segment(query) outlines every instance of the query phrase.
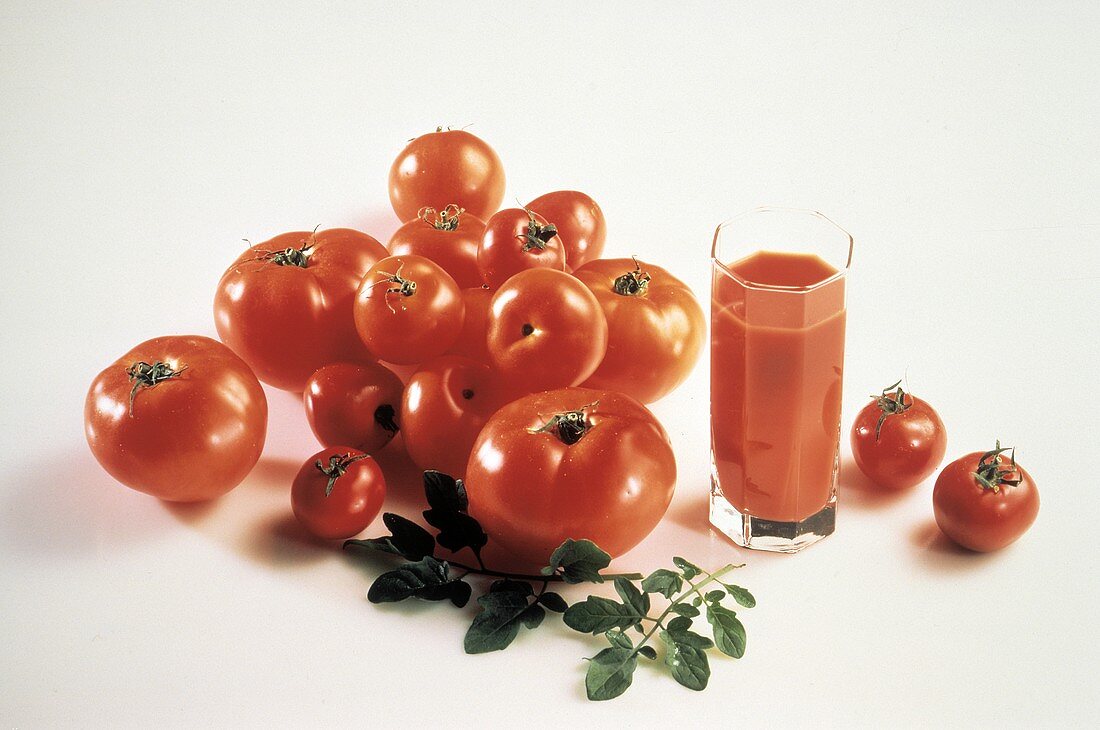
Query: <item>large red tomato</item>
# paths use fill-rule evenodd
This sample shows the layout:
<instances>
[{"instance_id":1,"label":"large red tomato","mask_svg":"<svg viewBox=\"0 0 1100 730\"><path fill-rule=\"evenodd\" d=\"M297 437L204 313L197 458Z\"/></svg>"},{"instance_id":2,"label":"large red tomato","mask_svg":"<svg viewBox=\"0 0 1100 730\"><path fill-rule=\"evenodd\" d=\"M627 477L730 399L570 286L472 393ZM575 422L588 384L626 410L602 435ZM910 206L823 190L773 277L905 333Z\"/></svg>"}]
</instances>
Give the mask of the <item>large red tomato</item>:
<instances>
[{"instance_id":1,"label":"large red tomato","mask_svg":"<svg viewBox=\"0 0 1100 730\"><path fill-rule=\"evenodd\" d=\"M389 175L389 195L394 211L402 221L411 221L426 206L441 210L447 205L454 204L483 220L494 214L504 197L505 177L503 166L495 151L481 139L467 131L438 129L434 132L422 135L409 142L392 164Z\"/></svg>"},{"instance_id":2,"label":"large red tomato","mask_svg":"<svg viewBox=\"0 0 1100 730\"><path fill-rule=\"evenodd\" d=\"M595 372L607 349L608 335L607 321L596 298L586 286L569 274L549 269L531 269L515 275L496 292L491 300L487 338L489 353L494 365L511 383L527 392L578 385Z\"/></svg>"},{"instance_id":3,"label":"large red tomato","mask_svg":"<svg viewBox=\"0 0 1100 730\"><path fill-rule=\"evenodd\" d=\"M489 420L476 440L465 474L471 512L493 541L532 566L545 565L552 551L568 538L591 540L615 557L635 546L657 525L672 499L676 476L675 460L666 432L647 409L628 395L576 387L528 395L503 407Z\"/></svg>"},{"instance_id":4,"label":"large red tomato","mask_svg":"<svg viewBox=\"0 0 1100 730\"><path fill-rule=\"evenodd\" d=\"M441 267L423 256L410 255L385 258L374 265L363 278L354 305L354 323L362 341L375 356L388 362L400 364L413 364L441 354L452 345L460 333L464 316L464 304L459 287Z\"/></svg>"},{"instance_id":5,"label":"large red tomato","mask_svg":"<svg viewBox=\"0 0 1100 730\"><path fill-rule=\"evenodd\" d=\"M460 478L463 474L475 439L490 416L510 398L499 378L487 364L458 356L442 356L424 364L410 378L406 386L402 403L401 420L404 443L409 456L421 469L440 471Z\"/></svg>"},{"instance_id":6,"label":"large red tomato","mask_svg":"<svg viewBox=\"0 0 1100 730\"><path fill-rule=\"evenodd\" d=\"M938 467L946 454L947 436L945 426L937 413L930 404L905 392L899 382L885 389L858 413L853 423L851 434L852 453L858 468L875 484L890 489L905 489L916 485L928 478Z\"/></svg>"},{"instance_id":7,"label":"large red tomato","mask_svg":"<svg viewBox=\"0 0 1100 730\"><path fill-rule=\"evenodd\" d=\"M628 394L645 403L656 401L680 385L695 366L705 339L706 325L702 309L688 286L662 268L627 259L603 259L592 261L575 271L573 275L591 290L600 304L608 324L608 343L606 355L596 371L584 385L588 387L614 390Z\"/></svg>"},{"instance_id":8,"label":"large red tomato","mask_svg":"<svg viewBox=\"0 0 1100 730\"><path fill-rule=\"evenodd\" d=\"M407 222L393 234L389 242L389 248L392 255L399 256L412 254L428 258L443 268L461 288L478 287L484 285L477 263L478 248L485 230L485 222L463 211L456 206L450 205L440 211L430 208L421 209L418 219Z\"/></svg>"},{"instance_id":9,"label":"large red tomato","mask_svg":"<svg viewBox=\"0 0 1100 730\"><path fill-rule=\"evenodd\" d=\"M493 293L485 287L481 287L463 289L462 295L465 306L465 316L460 334L447 353L461 356L485 363L491 362L488 350L487 339L489 308Z\"/></svg>"},{"instance_id":10,"label":"large red tomato","mask_svg":"<svg viewBox=\"0 0 1100 730\"><path fill-rule=\"evenodd\" d=\"M219 283L214 304L215 322L220 338L249 364L261 381L279 388L301 392L308 378L320 367L334 361L363 361L371 358L356 335L352 315L352 303L362 278L374 263L388 255L387 249L371 236L351 229L331 229L322 231L286 233L247 249L227 270Z\"/></svg>"},{"instance_id":11,"label":"large red tomato","mask_svg":"<svg viewBox=\"0 0 1100 730\"><path fill-rule=\"evenodd\" d=\"M553 226L544 219L529 211L514 208L500 211L489 219L477 254L478 266L484 281L490 288L496 289L512 276L527 269L546 268L563 271L566 263L564 247Z\"/></svg>"},{"instance_id":12,"label":"large red tomato","mask_svg":"<svg viewBox=\"0 0 1100 730\"><path fill-rule=\"evenodd\" d=\"M592 260L598 259L602 254L606 238L606 222L601 208L591 197L579 191L558 191L545 194L531 201L526 207L555 225L558 234L565 248L567 264L574 270Z\"/></svg>"},{"instance_id":13,"label":"large red tomato","mask_svg":"<svg viewBox=\"0 0 1100 730\"><path fill-rule=\"evenodd\" d=\"M392 371L377 363L332 363L318 370L308 381L303 396L307 419L317 439L326 447L352 445L364 452L372 454L386 445L399 430L398 417L404 384Z\"/></svg>"},{"instance_id":14,"label":"large red tomato","mask_svg":"<svg viewBox=\"0 0 1100 730\"><path fill-rule=\"evenodd\" d=\"M86 437L94 456L108 473L126 486L168 501L202 501L220 496L240 483L255 465L263 449L267 423L267 401L259 383L244 361L223 344L202 336L164 336L137 345L96 377L87 395L84 414Z\"/></svg>"}]
</instances>

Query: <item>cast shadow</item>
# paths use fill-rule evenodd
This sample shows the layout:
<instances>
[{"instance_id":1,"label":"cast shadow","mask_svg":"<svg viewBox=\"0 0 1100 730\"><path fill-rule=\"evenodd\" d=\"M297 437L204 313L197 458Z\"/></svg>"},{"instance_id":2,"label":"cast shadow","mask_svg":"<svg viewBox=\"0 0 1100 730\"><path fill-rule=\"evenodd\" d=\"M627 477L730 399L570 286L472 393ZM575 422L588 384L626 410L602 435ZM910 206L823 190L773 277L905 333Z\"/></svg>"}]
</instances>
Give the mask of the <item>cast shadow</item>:
<instances>
[{"instance_id":1,"label":"cast shadow","mask_svg":"<svg viewBox=\"0 0 1100 730\"><path fill-rule=\"evenodd\" d=\"M306 531L288 509L286 513L275 513L257 522L249 529L243 530L237 543L240 552L251 560L275 568L291 568L309 565L340 551L341 541L330 541L314 537Z\"/></svg>"},{"instance_id":2,"label":"cast shadow","mask_svg":"<svg viewBox=\"0 0 1100 730\"><path fill-rule=\"evenodd\" d=\"M838 483L838 501L845 508L852 508L858 511L862 511L883 509L898 502L911 493L912 489L891 490L878 486L863 474L851 456L842 458Z\"/></svg>"},{"instance_id":3,"label":"cast shadow","mask_svg":"<svg viewBox=\"0 0 1100 730\"><path fill-rule=\"evenodd\" d=\"M944 573L954 573L977 570L989 564L993 558L992 554L976 552L962 547L950 540L939 528L934 519L929 518L917 524L909 534L909 541L914 550L915 557L925 567L935 572Z\"/></svg>"}]
</instances>

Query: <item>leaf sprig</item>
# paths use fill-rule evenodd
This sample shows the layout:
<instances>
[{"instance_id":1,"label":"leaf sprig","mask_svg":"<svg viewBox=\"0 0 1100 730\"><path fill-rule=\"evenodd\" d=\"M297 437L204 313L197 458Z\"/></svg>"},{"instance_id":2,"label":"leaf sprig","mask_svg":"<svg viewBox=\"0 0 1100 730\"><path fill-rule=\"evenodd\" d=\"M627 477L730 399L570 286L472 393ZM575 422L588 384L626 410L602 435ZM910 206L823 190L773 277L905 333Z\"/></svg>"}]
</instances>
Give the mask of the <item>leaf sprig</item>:
<instances>
[{"instance_id":1,"label":"leaf sprig","mask_svg":"<svg viewBox=\"0 0 1100 730\"><path fill-rule=\"evenodd\" d=\"M449 601L459 608L467 605L474 591L467 579L471 575L495 578L477 601L480 609L467 630L463 647L470 655L506 649L525 627L531 631L543 624L547 611L562 614L565 625L578 632L603 636L609 645L588 660L585 684L589 700L608 700L623 694L632 683L639 656L653 662L659 657L655 636L664 650L664 664L678 683L695 691L706 688L711 672L707 651L714 648L736 659L745 654L746 631L730 601L745 609L755 606L755 599L747 589L719 580L741 565L727 565L711 574L679 556L672 559L674 569L661 568L645 576L635 573L605 574L611 556L589 540L565 540L537 576L494 570L485 565L480 554L489 537L468 511L468 499L463 483L437 471L424 472L425 494L430 508L422 512L426 522L439 531L436 535L408 519L389 512L382 519L391 534L378 538L345 541L345 550L362 548L403 558L408 561L376 577L366 596L373 603L399 602L412 598L431 601ZM550 584L603 583L610 580L620 601L594 594L570 606L559 592L547 590ZM466 549L474 555L476 566L445 560L436 555L437 546L453 554ZM713 639L691 630L695 619L704 614ZM654 616L654 596L662 596L668 604ZM635 642L628 633L631 629L640 635Z\"/></svg>"}]
</instances>

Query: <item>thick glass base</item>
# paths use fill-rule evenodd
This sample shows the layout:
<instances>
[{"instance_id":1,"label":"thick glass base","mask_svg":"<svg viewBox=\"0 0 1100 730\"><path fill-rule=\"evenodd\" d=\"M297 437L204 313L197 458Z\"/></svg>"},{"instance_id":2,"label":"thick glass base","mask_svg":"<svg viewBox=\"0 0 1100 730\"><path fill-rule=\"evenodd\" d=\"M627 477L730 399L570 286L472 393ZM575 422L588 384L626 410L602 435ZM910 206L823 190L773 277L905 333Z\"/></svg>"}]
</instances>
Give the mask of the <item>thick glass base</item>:
<instances>
[{"instance_id":1,"label":"thick glass base","mask_svg":"<svg viewBox=\"0 0 1100 730\"><path fill-rule=\"evenodd\" d=\"M715 529L729 537L737 545L751 549L787 553L796 553L832 534L835 528L836 500L835 493L820 511L801 521L795 522L784 522L768 520L741 513L725 499L717 483L712 481L709 518Z\"/></svg>"}]
</instances>

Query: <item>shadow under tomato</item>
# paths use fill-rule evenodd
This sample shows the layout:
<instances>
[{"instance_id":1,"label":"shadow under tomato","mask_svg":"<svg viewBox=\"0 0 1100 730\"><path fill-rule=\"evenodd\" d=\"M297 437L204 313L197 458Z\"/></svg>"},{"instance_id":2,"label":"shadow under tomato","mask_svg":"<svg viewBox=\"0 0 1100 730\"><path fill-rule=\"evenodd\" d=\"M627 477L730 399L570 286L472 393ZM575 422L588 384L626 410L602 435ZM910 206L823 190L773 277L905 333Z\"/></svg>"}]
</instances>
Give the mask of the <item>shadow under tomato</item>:
<instances>
[{"instance_id":1,"label":"shadow under tomato","mask_svg":"<svg viewBox=\"0 0 1100 730\"><path fill-rule=\"evenodd\" d=\"M295 567L311 564L327 557L340 550L340 541L330 541L316 538L303 529L289 509L285 514L276 513L258 522L249 530L243 531L238 542L239 548L245 556L258 562L278 568Z\"/></svg>"},{"instance_id":2,"label":"shadow under tomato","mask_svg":"<svg viewBox=\"0 0 1100 730\"><path fill-rule=\"evenodd\" d=\"M874 510L886 508L900 501L920 486L908 489L889 489L878 486L862 473L852 457L846 456L841 463L838 485L838 501L843 508L852 508L856 510Z\"/></svg>"},{"instance_id":3,"label":"shadow under tomato","mask_svg":"<svg viewBox=\"0 0 1100 730\"><path fill-rule=\"evenodd\" d=\"M663 519L700 534L710 533L713 529L709 520L709 492L702 489L694 489L690 495L674 499Z\"/></svg>"},{"instance_id":4,"label":"shadow under tomato","mask_svg":"<svg viewBox=\"0 0 1100 730\"><path fill-rule=\"evenodd\" d=\"M219 499L214 499L201 502L162 502L163 507L176 519L188 525L197 526L213 514L218 506Z\"/></svg>"},{"instance_id":5,"label":"shadow under tomato","mask_svg":"<svg viewBox=\"0 0 1100 730\"><path fill-rule=\"evenodd\" d=\"M909 541L920 563L935 572L950 573L976 570L988 564L993 559L993 554L976 552L958 545L948 538L940 529L934 519L928 519L916 525L909 535Z\"/></svg>"}]
</instances>

